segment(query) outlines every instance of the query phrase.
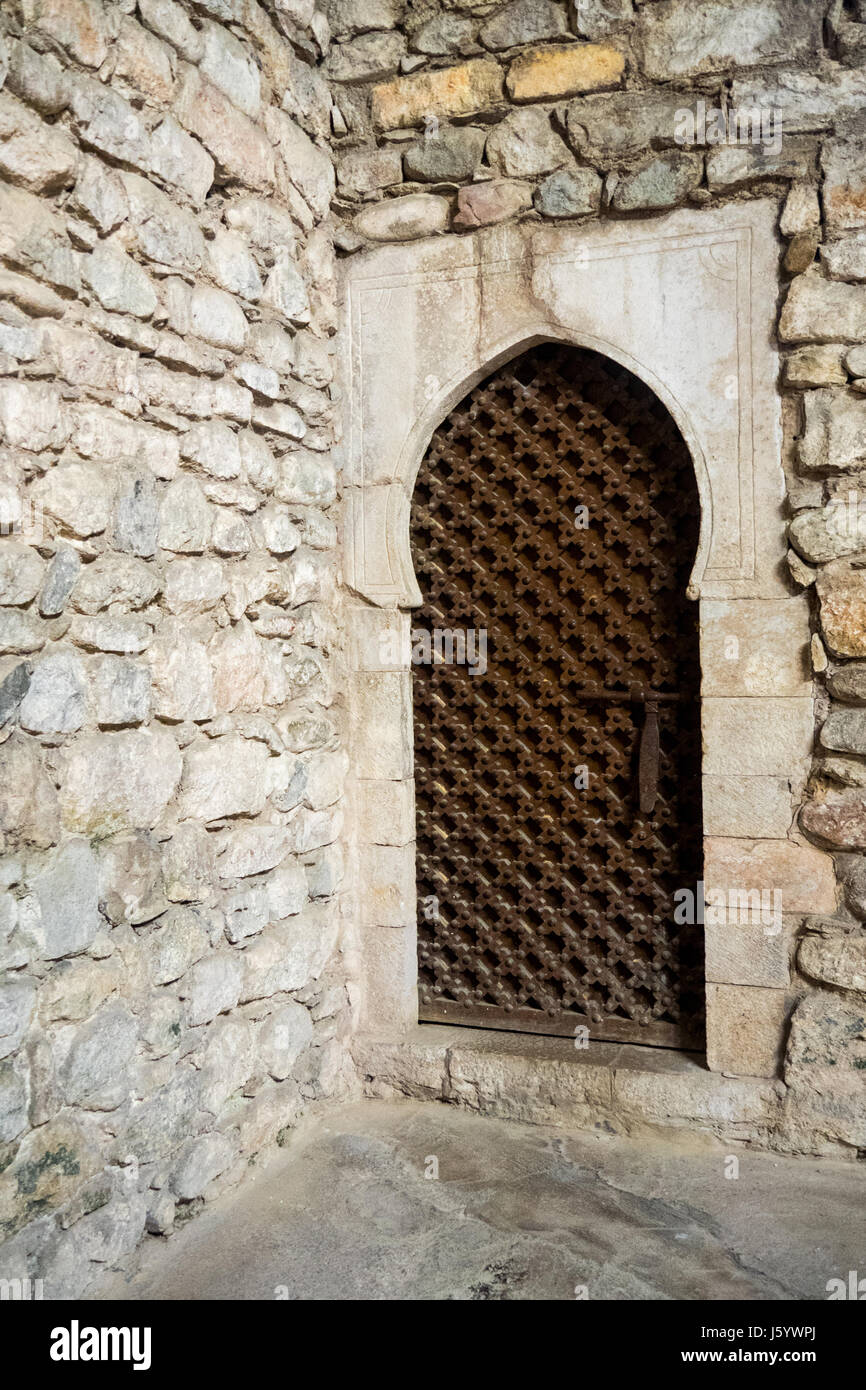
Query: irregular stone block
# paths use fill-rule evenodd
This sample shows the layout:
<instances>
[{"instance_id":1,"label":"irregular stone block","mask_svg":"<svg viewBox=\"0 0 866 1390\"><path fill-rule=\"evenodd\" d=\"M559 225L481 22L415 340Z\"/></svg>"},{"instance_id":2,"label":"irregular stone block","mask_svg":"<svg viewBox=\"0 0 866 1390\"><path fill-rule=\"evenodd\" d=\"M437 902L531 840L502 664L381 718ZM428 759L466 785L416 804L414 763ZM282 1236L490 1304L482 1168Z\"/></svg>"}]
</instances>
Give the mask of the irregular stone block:
<instances>
[{"instance_id":1,"label":"irregular stone block","mask_svg":"<svg viewBox=\"0 0 866 1390\"><path fill-rule=\"evenodd\" d=\"M649 79L661 81L724 71L731 67L749 67L765 62L795 61L821 52L821 15L811 7L792 0L694 0L685 5L676 0L640 6L635 29L635 39L639 63Z\"/></svg>"},{"instance_id":2,"label":"irregular stone block","mask_svg":"<svg viewBox=\"0 0 866 1390\"><path fill-rule=\"evenodd\" d=\"M502 71L498 64L488 60L478 59L461 65L398 78L373 88L371 102L372 118L376 129L389 130L423 124L428 117L446 118L472 115L495 107L502 99Z\"/></svg>"},{"instance_id":3,"label":"irregular stone block","mask_svg":"<svg viewBox=\"0 0 866 1390\"><path fill-rule=\"evenodd\" d=\"M620 86L624 75L625 61L622 53L612 46L586 44L543 47L522 52L511 62L506 82L508 92L512 100L520 102L554 99Z\"/></svg>"},{"instance_id":4,"label":"irregular stone block","mask_svg":"<svg viewBox=\"0 0 866 1390\"><path fill-rule=\"evenodd\" d=\"M65 755L60 800L63 823L70 831L93 835L108 835L124 830L153 828L163 814L179 783L182 765L180 752L172 735L160 729L143 729L92 735L80 738Z\"/></svg>"},{"instance_id":5,"label":"irregular stone block","mask_svg":"<svg viewBox=\"0 0 866 1390\"><path fill-rule=\"evenodd\" d=\"M398 241L413 240L443 232L447 227L450 215L450 205L446 198L430 194L409 194L365 209L355 217L354 226L359 233L373 241Z\"/></svg>"}]
</instances>

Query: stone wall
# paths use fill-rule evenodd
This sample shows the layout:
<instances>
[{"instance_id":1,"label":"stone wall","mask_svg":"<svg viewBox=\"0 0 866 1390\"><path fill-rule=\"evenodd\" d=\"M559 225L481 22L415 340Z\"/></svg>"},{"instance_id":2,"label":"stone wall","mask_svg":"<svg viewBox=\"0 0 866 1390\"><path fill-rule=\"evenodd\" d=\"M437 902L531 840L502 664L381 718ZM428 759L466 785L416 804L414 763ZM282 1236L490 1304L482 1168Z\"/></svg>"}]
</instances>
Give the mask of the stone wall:
<instances>
[{"instance_id":1,"label":"stone wall","mask_svg":"<svg viewBox=\"0 0 866 1390\"><path fill-rule=\"evenodd\" d=\"M786 998L786 1145L813 1151L866 1149L866 934L866 596L858 513L866 450L866 8L861 0L481 0L58 0L8 0L0 16L0 825L0 1227L3 1275L43 1277L51 1297L85 1291L107 1263L122 1263L147 1232L165 1233L230 1184L308 1108L356 1093L347 1047L357 1001L354 906L341 851L346 719L338 538L342 416L330 345L341 321L335 259L377 244L519 222L623 218L757 197L777 199L785 292L779 308L791 538L789 586L816 593L813 658L822 724L809 801L794 832L837 854L839 907L819 920L798 918ZM707 113L725 107L771 112L785 139L720 143ZM705 113L684 136L681 113Z\"/></svg>"},{"instance_id":2,"label":"stone wall","mask_svg":"<svg viewBox=\"0 0 866 1390\"><path fill-rule=\"evenodd\" d=\"M787 1147L849 1153L866 1147L866 930L866 659L866 473L866 158L866 9L861 0L607 0L411 3L394 0L330 0L327 10L333 39L325 65L335 98L337 246L348 255L381 243L522 223L642 219L680 206L711 207L747 199L776 199L782 290L778 328L790 546L785 582L790 592L815 593L811 662L821 731L804 806L786 822L793 846L813 844L835 854L840 887L825 886L816 897L801 883L797 914L786 913L784 937L767 976L767 942L756 934L754 970L712 986L714 1015L713 1065L723 1071L785 1078L777 1141ZM764 854L761 840L733 840L722 868L732 881L772 890L775 864L790 877L790 863ZM746 775L737 739L729 737L729 771ZM773 742L772 707L766 707L754 736Z\"/></svg>"},{"instance_id":3,"label":"stone wall","mask_svg":"<svg viewBox=\"0 0 866 1390\"><path fill-rule=\"evenodd\" d=\"M340 699L331 341L337 324L333 249L326 223L335 177L327 145L332 101L317 65L327 45L327 26L310 1L12 0L2 7L0 57L0 822L0 1232L3 1276L44 1278L47 1297L77 1294L149 1232L165 1232L246 1173L257 1154L290 1130L305 1107L348 1094L353 1083L344 1040L349 1024L341 901L340 803L347 764Z\"/></svg>"}]
</instances>

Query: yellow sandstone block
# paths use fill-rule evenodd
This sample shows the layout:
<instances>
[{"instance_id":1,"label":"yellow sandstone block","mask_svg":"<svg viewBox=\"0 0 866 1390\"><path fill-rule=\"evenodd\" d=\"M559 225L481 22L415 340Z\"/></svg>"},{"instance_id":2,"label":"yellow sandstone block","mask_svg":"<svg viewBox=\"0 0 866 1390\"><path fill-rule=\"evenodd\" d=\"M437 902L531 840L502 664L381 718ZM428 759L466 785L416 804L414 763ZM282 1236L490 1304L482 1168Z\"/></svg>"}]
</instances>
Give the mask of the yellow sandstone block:
<instances>
[{"instance_id":1,"label":"yellow sandstone block","mask_svg":"<svg viewBox=\"0 0 866 1390\"><path fill-rule=\"evenodd\" d=\"M586 43L537 48L521 54L512 62L507 79L508 92L514 101L531 101L568 96L618 86L622 79L625 67L624 56L617 50L608 46Z\"/></svg>"},{"instance_id":2,"label":"yellow sandstone block","mask_svg":"<svg viewBox=\"0 0 866 1390\"><path fill-rule=\"evenodd\" d=\"M401 77L378 85L372 91L372 114L374 125L383 131L421 124L429 117L456 117L474 114L496 105L502 98L502 70L496 62L484 59L478 59L453 67Z\"/></svg>"}]
</instances>

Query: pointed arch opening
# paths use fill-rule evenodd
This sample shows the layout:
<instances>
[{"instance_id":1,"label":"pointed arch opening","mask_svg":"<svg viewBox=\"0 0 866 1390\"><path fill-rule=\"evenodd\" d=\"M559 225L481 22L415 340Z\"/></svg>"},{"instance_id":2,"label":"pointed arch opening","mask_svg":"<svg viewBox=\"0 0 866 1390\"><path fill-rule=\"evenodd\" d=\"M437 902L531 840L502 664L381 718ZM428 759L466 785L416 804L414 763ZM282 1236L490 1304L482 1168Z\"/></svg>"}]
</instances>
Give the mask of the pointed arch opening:
<instances>
[{"instance_id":1,"label":"pointed arch opening","mask_svg":"<svg viewBox=\"0 0 866 1390\"><path fill-rule=\"evenodd\" d=\"M703 944L698 923L674 921L678 889L697 894L702 857L698 608L685 596L699 543L701 509L693 459L670 412L649 387L621 364L589 349L542 341L517 354L473 387L438 426L418 470L411 514L411 548L423 606L412 614L420 1018L468 1025L670 1046L703 1045Z\"/></svg>"}]
</instances>

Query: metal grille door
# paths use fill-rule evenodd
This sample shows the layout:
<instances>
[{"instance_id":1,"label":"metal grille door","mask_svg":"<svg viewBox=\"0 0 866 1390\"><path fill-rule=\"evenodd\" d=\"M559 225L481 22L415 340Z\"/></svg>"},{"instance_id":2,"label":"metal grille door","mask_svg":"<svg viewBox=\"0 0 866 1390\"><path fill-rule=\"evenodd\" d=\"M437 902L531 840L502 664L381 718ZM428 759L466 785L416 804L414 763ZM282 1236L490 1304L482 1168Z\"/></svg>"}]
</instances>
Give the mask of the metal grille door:
<instances>
[{"instance_id":1,"label":"metal grille door","mask_svg":"<svg viewBox=\"0 0 866 1390\"><path fill-rule=\"evenodd\" d=\"M547 344L525 353L472 391L437 430L417 480L412 547L425 607L413 618L421 1019L569 1035L585 1023L590 1037L667 1045L700 1044L703 1025L703 955L701 927L673 925L676 889L696 889L701 863L698 607L684 597L698 539L699 507L692 465L676 426L656 397L626 370L590 352Z\"/></svg>"}]
</instances>

